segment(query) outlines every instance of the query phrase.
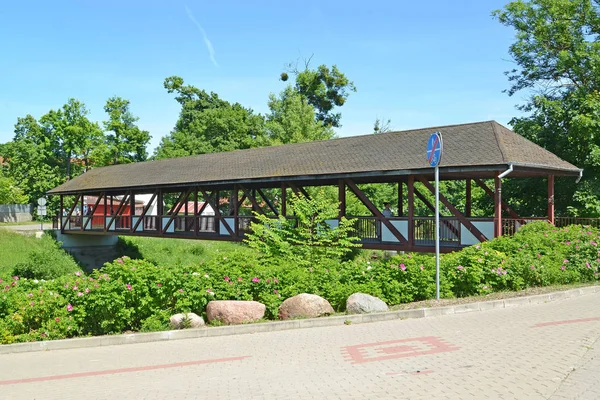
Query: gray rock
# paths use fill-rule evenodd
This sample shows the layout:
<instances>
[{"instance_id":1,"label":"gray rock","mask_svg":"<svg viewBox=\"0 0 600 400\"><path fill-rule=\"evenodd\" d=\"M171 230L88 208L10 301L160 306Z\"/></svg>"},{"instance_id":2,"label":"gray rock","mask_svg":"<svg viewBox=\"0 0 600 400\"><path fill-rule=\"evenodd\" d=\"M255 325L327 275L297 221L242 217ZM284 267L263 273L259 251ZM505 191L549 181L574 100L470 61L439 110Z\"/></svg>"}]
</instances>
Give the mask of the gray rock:
<instances>
[{"instance_id":1,"label":"gray rock","mask_svg":"<svg viewBox=\"0 0 600 400\"><path fill-rule=\"evenodd\" d=\"M225 324L239 324L256 321L262 319L265 313L266 307L264 304L254 301L219 300L221 301L210 301L207 306L206 312L208 321L217 320Z\"/></svg>"},{"instance_id":2,"label":"gray rock","mask_svg":"<svg viewBox=\"0 0 600 400\"><path fill-rule=\"evenodd\" d=\"M346 310L348 314L357 314L379 312L384 312L389 311L389 309L385 302L378 298L367 294L361 293L354 293L347 299L346 306Z\"/></svg>"},{"instance_id":3,"label":"gray rock","mask_svg":"<svg viewBox=\"0 0 600 400\"><path fill-rule=\"evenodd\" d=\"M327 300L317 295L303 293L287 299L283 302L279 308L279 318L285 320L285 319L300 318L312 318L332 314L335 312Z\"/></svg>"},{"instance_id":4,"label":"gray rock","mask_svg":"<svg viewBox=\"0 0 600 400\"><path fill-rule=\"evenodd\" d=\"M186 314L181 313L172 315L169 320L171 328L175 329L196 328L201 327L205 325L203 318L194 313L188 313Z\"/></svg>"}]
</instances>

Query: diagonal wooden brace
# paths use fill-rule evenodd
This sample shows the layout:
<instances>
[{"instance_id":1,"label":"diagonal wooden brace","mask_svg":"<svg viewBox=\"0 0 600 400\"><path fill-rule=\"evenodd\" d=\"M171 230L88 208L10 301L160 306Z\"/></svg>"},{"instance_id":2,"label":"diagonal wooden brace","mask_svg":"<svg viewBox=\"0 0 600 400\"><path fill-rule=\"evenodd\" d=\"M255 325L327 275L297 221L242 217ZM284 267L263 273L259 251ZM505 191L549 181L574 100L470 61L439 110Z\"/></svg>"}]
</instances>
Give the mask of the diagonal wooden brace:
<instances>
[{"instance_id":1,"label":"diagonal wooden brace","mask_svg":"<svg viewBox=\"0 0 600 400\"><path fill-rule=\"evenodd\" d=\"M233 237L235 237L235 234L225 219L223 218L221 213L218 207L212 199L203 188L201 191L205 200L213 209L215 213L215 215L218 221L222 222L229 234Z\"/></svg>"},{"instance_id":2,"label":"diagonal wooden brace","mask_svg":"<svg viewBox=\"0 0 600 400\"><path fill-rule=\"evenodd\" d=\"M465 227L470 232L481 242L488 240L486 236L476 227L459 211L442 195L440 193L440 200L446 207ZM431 183L426 179L422 176L417 176L417 178L424 186L428 188L431 193L435 193L435 189Z\"/></svg>"},{"instance_id":3,"label":"diagonal wooden brace","mask_svg":"<svg viewBox=\"0 0 600 400\"><path fill-rule=\"evenodd\" d=\"M425 205L427 207L432 211L435 212L435 206L429 202L427 198L416 188L414 188L414 193ZM441 223L445 225L451 232L458 236L459 232L457 228L448 221L446 220L441 220Z\"/></svg>"},{"instance_id":4,"label":"diagonal wooden brace","mask_svg":"<svg viewBox=\"0 0 600 400\"><path fill-rule=\"evenodd\" d=\"M487 195L494 199L494 191L487 186L481 179L475 179L475 181L479 187L480 187L485 191ZM502 200L501 205L501 206L504 210L510 214L512 218L517 219L521 219L521 217L513 210L503 201ZM519 221L523 224L525 224L524 220Z\"/></svg>"},{"instance_id":5,"label":"diagonal wooden brace","mask_svg":"<svg viewBox=\"0 0 600 400\"><path fill-rule=\"evenodd\" d=\"M361 201L382 224L386 226L395 237L399 240L401 244L407 244L408 242L406 238L398 230L388 219L384 217L382 213L354 183L351 179L344 179L347 186Z\"/></svg>"}]
</instances>

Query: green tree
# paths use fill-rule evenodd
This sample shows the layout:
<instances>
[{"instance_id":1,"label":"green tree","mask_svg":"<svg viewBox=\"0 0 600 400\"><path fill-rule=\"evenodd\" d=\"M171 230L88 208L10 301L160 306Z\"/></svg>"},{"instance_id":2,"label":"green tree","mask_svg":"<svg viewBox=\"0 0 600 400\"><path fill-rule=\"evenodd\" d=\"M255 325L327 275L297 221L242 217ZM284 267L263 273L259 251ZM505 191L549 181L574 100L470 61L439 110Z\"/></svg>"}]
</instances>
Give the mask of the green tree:
<instances>
[{"instance_id":1,"label":"green tree","mask_svg":"<svg viewBox=\"0 0 600 400\"><path fill-rule=\"evenodd\" d=\"M22 189L17 186L13 179L5 176L4 177L0 170L0 204L26 204L29 202L29 198L23 193Z\"/></svg>"},{"instance_id":2,"label":"green tree","mask_svg":"<svg viewBox=\"0 0 600 400\"><path fill-rule=\"evenodd\" d=\"M106 134L106 145L103 151L105 154L104 164L119 164L143 161L147 160L147 146L150 140L150 135L148 131L141 130L135 123L140 119L133 115L130 109L130 101L116 96L108 99L105 105L104 109L109 118L104 124L105 130L112 133Z\"/></svg>"},{"instance_id":3,"label":"green tree","mask_svg":"<svg viewBox=\"0 0 600 400\"><path fill-rule=\"evenodd\" d=\"M600 216L600 137L597 133L600 127L600 43L600 6L597 0L521 0L511 2L493 14L501 23L516 30L516 40L508 49L518 68L507 72L511 86L507 93L512 95L522 90L532 91L532 97L520 109L530 115L513 119L511 123L515 131L537 143L575 165L585 169L584 179L578 186L570 179L557 180L555 200L557 213L590 216ZM510 180L503 190L503 197L521 197L524 189L528 192L529 198L518 202L521 214L544 215L546 208L546 194L545 183L538 180L527 181Z\"/></svg>"},{"instance_id":4,"label":"green tree","mask_svg":"<svg viewBox=\"0 0 600 400\"><path fill-rule=\"evenodd\" d=\"M8 166L5 168L5 172L28 197L30 202L44 195L50 189L57 186L65 181L64 160L59 157L60 153L57 149L57 141L50 131L43 128L33 116L29 115L23 118L19 118L15 127L15 139L5 145L3 157L6 157Z\"/></svg>"},{"instance_id":5,"label":"green tree","mask_svg":"<svg viewBox=\"0 0 600 400\"><path fill-rule=\"evenodd\" d=\"M87 170L92 162L91 155L92 151L102 142L103 135L97 123L93 123L86 117L89 113L84 103L72 98L59 110L52 110L40 118L41 125L46 132L46 137L50 142L52 151L57 159L62 159L65 166L65 175L67 179L71 179L74 175L78 175L83 171Z\"/></svg>"},{"instance_id":6,"label":"green tree","mask_svg":"<svg viewBox=\"0 0 600 400\"><path fill-rule=\"evenodd\" d=\"M361 245L356 243L359 239L354 236L353 220L341 218L338 225L330 225L327 221L336 219L339 212L338 208L339 204L330 202L324 195L315 196L309 199L301 195L297 196L292 194L289 199L289 210L296 218L287 220L283 215L274 219L258 213L254 213L258 221L251 224L251 231L245 240L251 247L259 251L265 261L279 260L283 259L303 267L309 267L313 265L325 265L329 263L339 261L355 248Z\"/></svg>"},{"instance_id":7,"label":"green tree","mask_svg":"<svg viewBox=\"0 0 600 400\"><path fill-rule=\"evenodd\" d=\"M334 65L330 68L323 64L313 70L309 68L310 59L304 62L305 66L304 70L298 70L297 65L289 64L288 68L295 76L295 89L316 109L316 119L323 122L325 126L340 127L341 112L334 113L334 108L343 106L351 92L356 92L356 88L353 82L351 81ZM288 77L288 73L281 73L281 80L287 81Z\"/></svg>"},{"instance_id":8,"label":"green tree","mask_svg":"<svg viewBox=\"0 0 600 400\"><path fill-rule=\"evenodd\" d=\"M278 98L272 93L269 98L269 104L270 113L267 117L266 126L269 138L272 144L279 144L294 143L329 139L333 138L334 134L333 130L329 127L325 126L322 121L315 120L315 110L313 106L304 101L303 97L290 86L287 86L280 94Z\"/></svg>"},{"instance_id":9,"label":"green tree","mask_svg":"<svg viewBox=\"0 0 600 400\"><path fill-rule=\"evenodd\" d=\"M258 147L269 144L266 134L264 118L237 103L230 103L219 98L217 94L207 92L190 85L184 85L183 78L173 76L165 79L164 86L168 92L176 94L175 100L182 106L179 118L173 131L167 136L162 138L161 142L155 153L156 159L169 158Z\"/></svg>"}]
</instances>

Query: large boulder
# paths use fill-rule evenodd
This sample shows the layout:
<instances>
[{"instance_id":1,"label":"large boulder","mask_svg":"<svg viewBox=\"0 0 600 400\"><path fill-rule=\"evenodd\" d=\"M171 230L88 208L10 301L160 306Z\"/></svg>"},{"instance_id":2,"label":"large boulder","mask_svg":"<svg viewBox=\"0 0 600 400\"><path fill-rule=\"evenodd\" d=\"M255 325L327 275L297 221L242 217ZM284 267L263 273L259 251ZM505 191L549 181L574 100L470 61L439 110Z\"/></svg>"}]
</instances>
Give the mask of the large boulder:
<instances>
[{"instance_id":1,"label":"large boulder","mask_svg":"<svg viewBox=\"0 0 600 400\"><path fill-rule=\"evenodd\" d=\"M367 294L361 293L355 293L348 297L346 304L346 310L348 314L357 314L389 311L389 309L385 302L378 298Z\"/></svg>"},{"instance_id":2,"label":"large boulder","mask_svg":"<svg viewBox=\"0 0 600 400\"><path fill-rule=\"evenodd\" d=\"M312 318L332 314L335 312L327 300L319 296L311 294L303 293L287 299L279 307L279 319L308 318Z\"/></svg>"},{"instance_id":3,"label":"large boulder","mask_svg":"<svg viewBox=\"0 0 600 400\"><path fill-rule=\"evenodd\" d=\"M169 318L170 326L174 329L197 328L204 326L205 322L202 317L194 313L180 313L172 316Z\"/></svg>"},{"instance_id":4,"label":"large boulder","mask_svg":"<svg viewBox=\"0 0 600 400\"><path fill-rule=\"evenodd\" d=\"M215 320L219 321L225 324L239 324L256 321L262 319L265 313L266 307L264 304L254 301L218 300L220 301L210 301L207 306L206 311L208 322Z\"/></svg>"}]
</instances>

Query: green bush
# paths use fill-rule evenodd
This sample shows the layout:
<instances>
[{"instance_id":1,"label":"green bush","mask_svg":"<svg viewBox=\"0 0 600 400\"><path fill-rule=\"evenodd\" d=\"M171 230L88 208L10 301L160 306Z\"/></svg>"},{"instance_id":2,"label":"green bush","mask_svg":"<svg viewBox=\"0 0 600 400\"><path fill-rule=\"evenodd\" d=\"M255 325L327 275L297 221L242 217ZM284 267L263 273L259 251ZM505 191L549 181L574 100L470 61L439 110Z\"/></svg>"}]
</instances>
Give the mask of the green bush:
<instances>
[{"instance_id":1,"label":"green bush","mask_svg":"<svg viewBox=\"0 0 600 400\"><path fill-rule=\"evenodd\" d=\"M67 255L51 238L45 237L40 241L50 242L39 249L33 249L28 255L26 260L18 263L13 267L12 274L14 275L30 279L43 279L47 280L56 278L80 270L79 266L72 257Z\"/></svg>"},{"instance_id":2,"label":"green bush","mask_svg":"<svg viewBox=\"0 0 600 400\"><path fill-rule=\"evenodd\" d=\"M364 253L352 261L322 259L319 263L299 265L294 258L263 258L256 252L235 246L231 252L214 252L202 262L165 265L122 257L87 275L75 270L52 280L30 279L16 276L0 281L0 343L8 343L90 335L112 334L127 331L152 331L168 329L168 316L181 312L193 312L202 316L210 300L256 300L266 305L266 318L275 320L281 301L301 293L313 293L326 298L337 311L344 311L347 297L352 293L361 292L379 297L390 305L435 298L435 262L433 256L424 254L401 254L386 260L365 258ZM527 225L512 238L504 237L441 256L441 297L460 297L506 290L520 290L528 287L596 281L599 275L600 259L598 246L600 230L575 227L557 229L545 223Z\"/></svg>"}]
</instances>

